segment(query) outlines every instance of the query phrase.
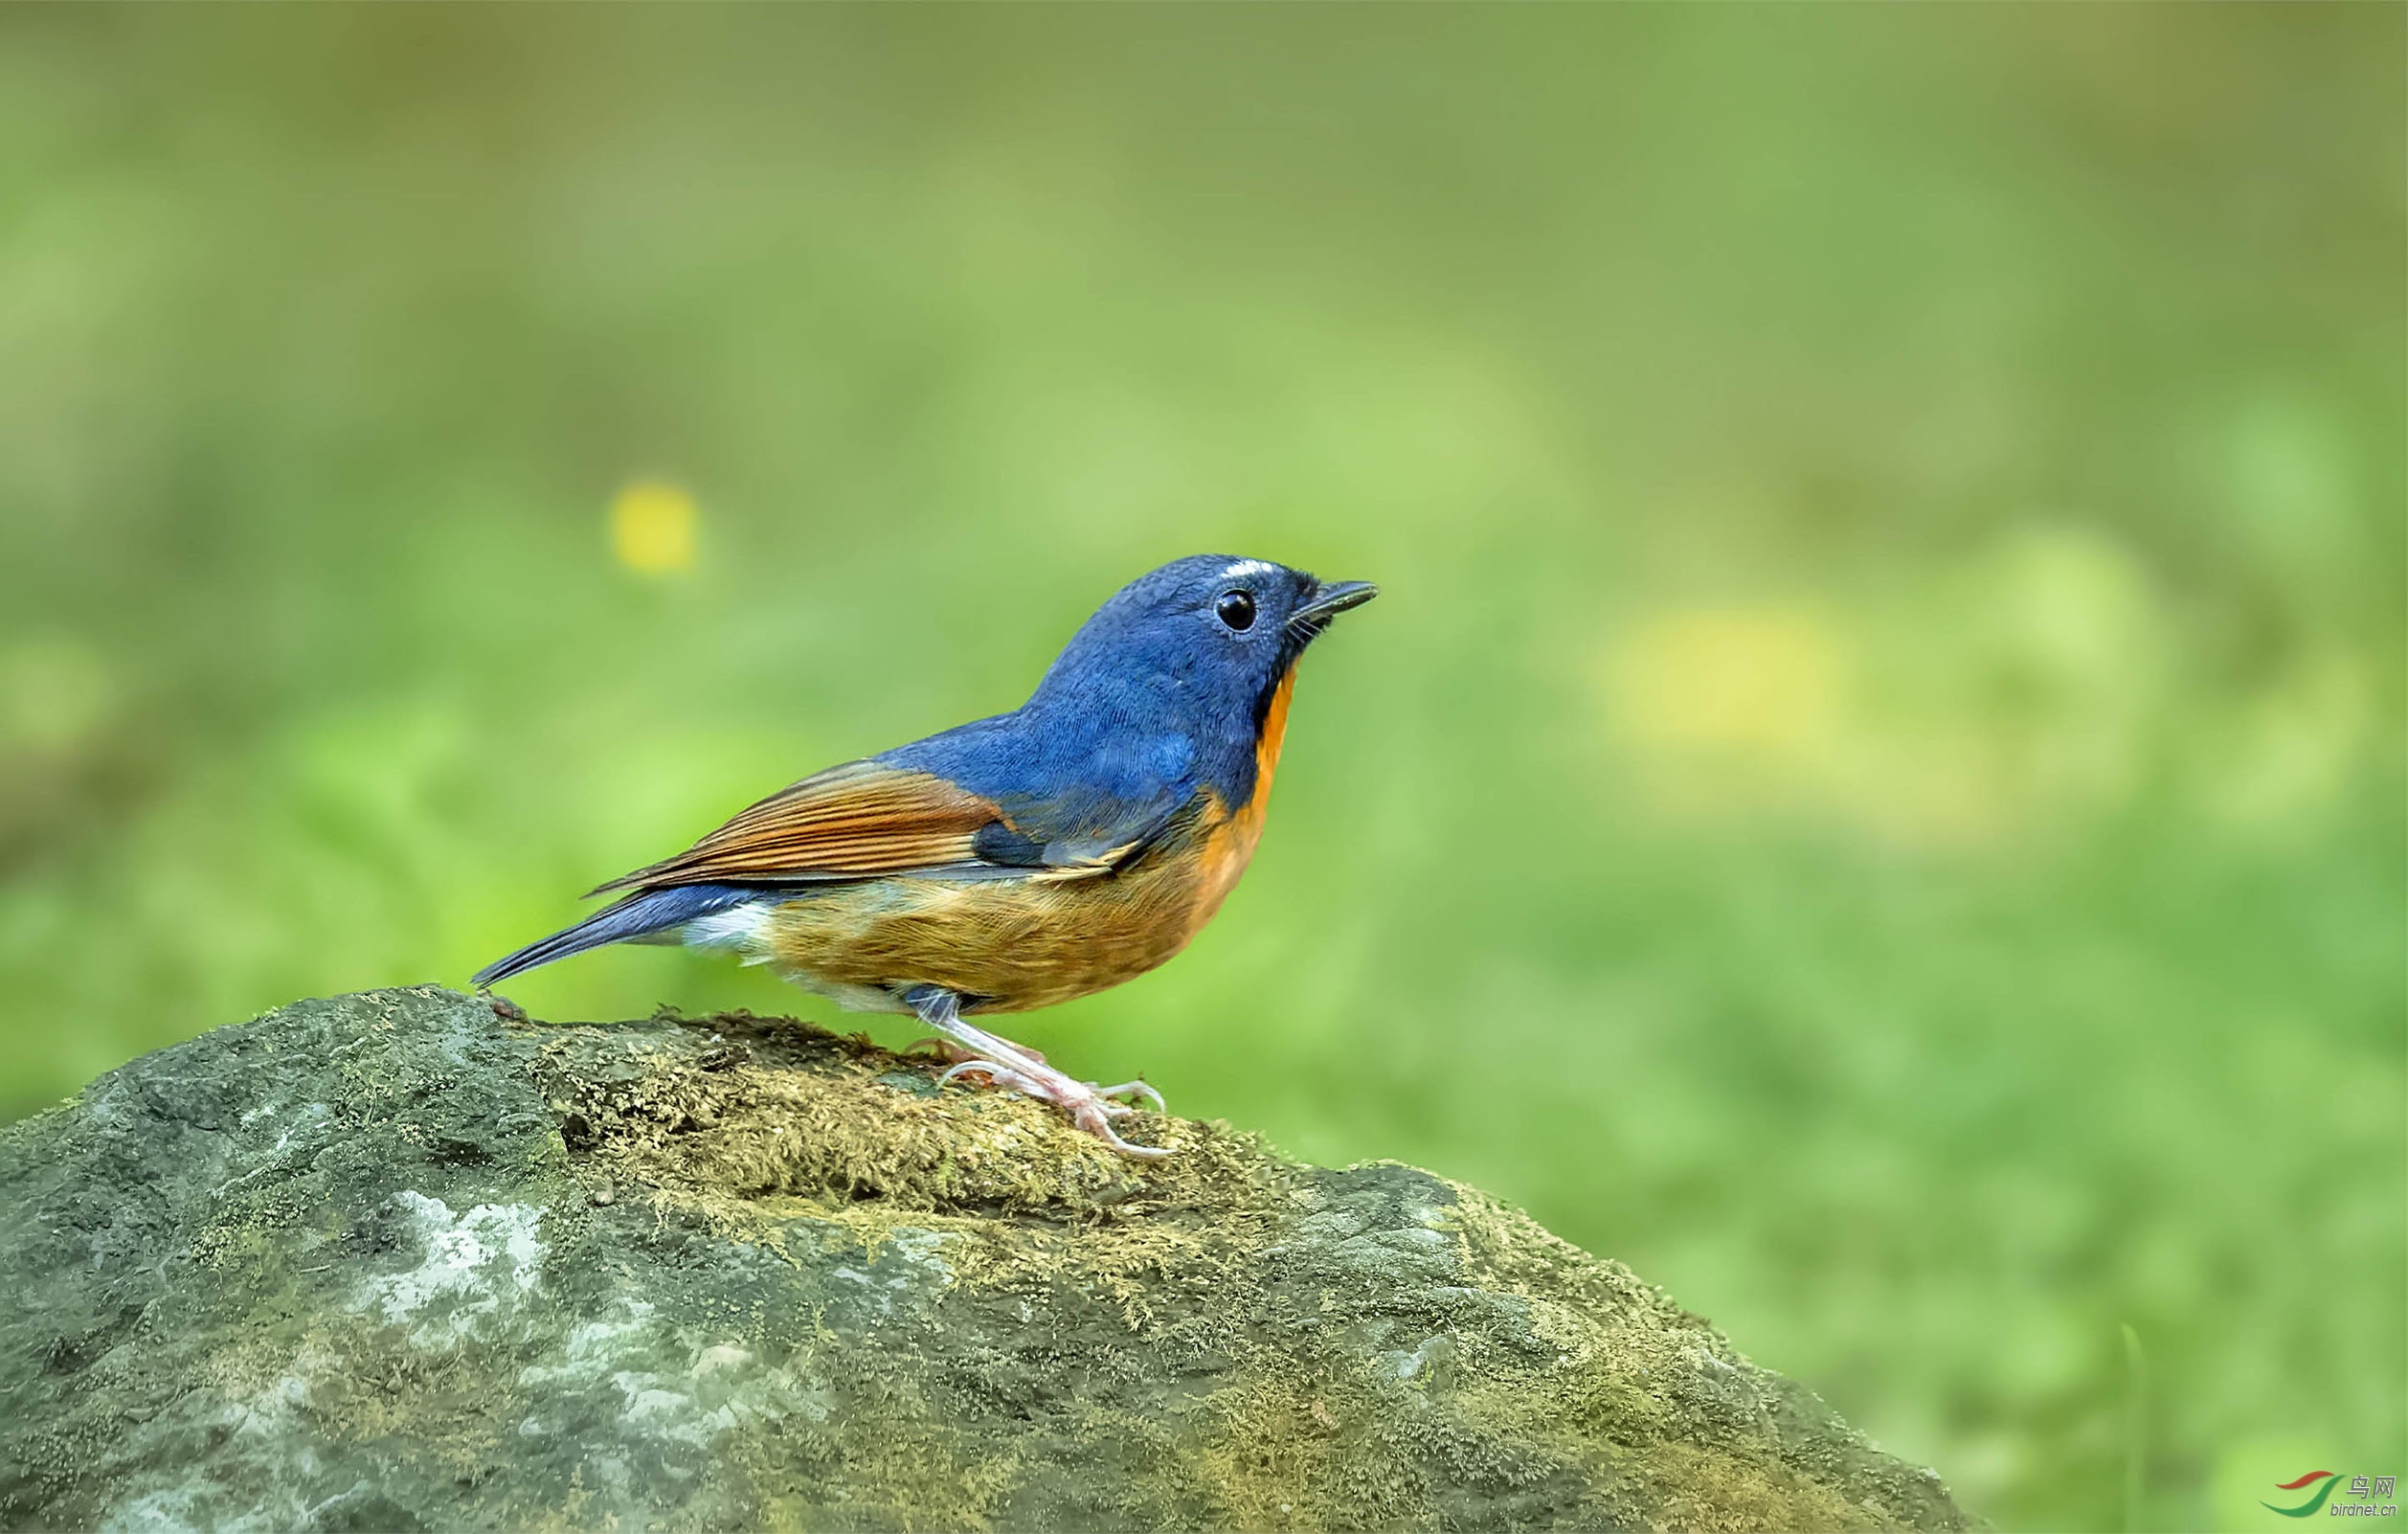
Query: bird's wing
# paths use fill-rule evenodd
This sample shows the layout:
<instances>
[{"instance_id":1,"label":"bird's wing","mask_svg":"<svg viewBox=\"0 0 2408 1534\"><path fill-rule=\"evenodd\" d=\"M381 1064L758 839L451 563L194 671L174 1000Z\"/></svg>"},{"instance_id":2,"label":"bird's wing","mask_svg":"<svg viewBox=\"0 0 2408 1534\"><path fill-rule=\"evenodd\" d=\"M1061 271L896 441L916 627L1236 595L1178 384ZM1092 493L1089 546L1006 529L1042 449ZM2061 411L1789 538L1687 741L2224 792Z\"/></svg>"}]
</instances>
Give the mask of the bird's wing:
<instances>
[{"instance_id":1,"label":"bird's wing","mask_svg":"<svg viewBox=\"0 0 2408 1534\"><path fill-rule=\"evenodd\" d=\"M1096 795L1051 798L1039 804L1016 802L1011 818L984 827L974 839L974 849L984 863L1047 880L1073 880L1112 873L1136 857L1183 814L1192 813L1200 802L1194 792L1166 785L1136 797Z\"/></svg>"},{"instance_id":2,"label":"bird's wing","mask_svg":"<svg viewBox=\"0 0 2408 1534\"><path fill-rule=\"evenodd\" d=\"M1017 873L1072 879L1110 872L1144 846L1181 807L1168 793L1141 801L1093 805L1077 818L1078 829L1055 831L1050 805L1010 816L993 801L929 773L865 760L829 768L753 805L681 853L604 884L596 891L699 884L806 884L848 881L905 873L972 876Z\"/></svg>"}]
</instances>

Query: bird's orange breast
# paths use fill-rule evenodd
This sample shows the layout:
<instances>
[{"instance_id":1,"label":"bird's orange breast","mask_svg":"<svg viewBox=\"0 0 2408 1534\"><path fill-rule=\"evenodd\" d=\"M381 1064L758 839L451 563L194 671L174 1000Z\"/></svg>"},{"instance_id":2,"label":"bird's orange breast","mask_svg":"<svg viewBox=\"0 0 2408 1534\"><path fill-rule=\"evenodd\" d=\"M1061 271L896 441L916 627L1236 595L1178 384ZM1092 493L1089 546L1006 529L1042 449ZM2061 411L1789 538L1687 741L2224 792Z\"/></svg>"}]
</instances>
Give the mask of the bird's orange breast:
<instances>
[{"instance_id":1,"label":"bird's orange breast","mask_svg":"<svg viewBox=\"0 0 2408 1534\"><path fill-rule=\"evenodd\" d=\"M1272 779L1279 757L1296 674L1294 663L1273 690L1256 745L1256 772L1250 798L1232 812L1224 810L1218 824L1205 832L1191 934L1213 915L1249 866L1262 834Z\"/></svg>"}]
</instances>

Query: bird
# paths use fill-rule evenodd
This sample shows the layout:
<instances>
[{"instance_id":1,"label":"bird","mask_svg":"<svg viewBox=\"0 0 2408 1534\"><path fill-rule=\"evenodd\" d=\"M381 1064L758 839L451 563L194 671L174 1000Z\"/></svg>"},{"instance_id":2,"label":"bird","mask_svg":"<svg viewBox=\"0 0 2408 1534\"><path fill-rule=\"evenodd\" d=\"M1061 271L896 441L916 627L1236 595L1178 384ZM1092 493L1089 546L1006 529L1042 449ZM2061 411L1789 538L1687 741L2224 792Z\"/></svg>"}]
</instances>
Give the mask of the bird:
<instances>
[{"instance_id":1,"label":"bird","mask_svg":"<svg viewBox=\"0 0 2408 1534\"><path fill-rule=\"evenodd\" d=\"M1379 595L1369 581L1329 580L1268 560L1202 553L1169 562L1127 583L1084 621L1020 707L811 775L746 808L681 852L604 883L589 894L625 891L609 906L487 966L474 977L480 989L570 956L613 943L674 944L734 955L858 1012L916 1014L955 1060L938 1086L967 1075L1052 1103L1120 1154L1152 1160L1168 1150L1125 1139L1114 1127L1141 1097L1162 1110L1161 1094L1140 1079L1107 1088L1077 1080L970 1019L1044 1007L1101 991L1158 967L1181 951L1220 908L1257 849L1301 656L1337 616Z\"/></svg>"}]
</instances>

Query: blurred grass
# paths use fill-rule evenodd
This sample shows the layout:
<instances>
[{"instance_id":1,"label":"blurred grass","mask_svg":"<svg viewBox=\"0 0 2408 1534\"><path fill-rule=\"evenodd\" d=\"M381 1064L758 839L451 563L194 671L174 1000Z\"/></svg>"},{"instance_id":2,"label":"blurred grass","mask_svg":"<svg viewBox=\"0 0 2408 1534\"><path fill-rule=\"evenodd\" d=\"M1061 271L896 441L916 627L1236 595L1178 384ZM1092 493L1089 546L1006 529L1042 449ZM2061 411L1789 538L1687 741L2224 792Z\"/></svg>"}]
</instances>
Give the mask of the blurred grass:
<instances>
[{"instance_id":1,"label":"blurred grass","mask_svg":"<svg viewBox=\"0 0 2408 1534\"><path fill-rule=\"evenodd\" d=\"M2119 1527L2134 1473L2143 1527L2265 1527L2261 1484L2315 1467L2390 1473L2403 1459L2408 1169L2403 1125L2403 18L2397 8L7 11L0 36L0 1107L25 1113L137 1052L300 995L465 974L580 909L573 897L799 773L1015 703L1078 618L1123 578L1181 553L1225 549L1384 584L1308 665L1264 852L1218 923L1165 971L1024 1024L1029 1042L1322 1160L1398 1156L1487 1184L1662 1284L2009 1527ZM758 975L669 952L617 950L512 988L539 1016L633 1016L659 1003L831 1013ZM2128 1418L2127 1325L2149 1360L2142 1421Z\"/></svg>"}]
</instances>

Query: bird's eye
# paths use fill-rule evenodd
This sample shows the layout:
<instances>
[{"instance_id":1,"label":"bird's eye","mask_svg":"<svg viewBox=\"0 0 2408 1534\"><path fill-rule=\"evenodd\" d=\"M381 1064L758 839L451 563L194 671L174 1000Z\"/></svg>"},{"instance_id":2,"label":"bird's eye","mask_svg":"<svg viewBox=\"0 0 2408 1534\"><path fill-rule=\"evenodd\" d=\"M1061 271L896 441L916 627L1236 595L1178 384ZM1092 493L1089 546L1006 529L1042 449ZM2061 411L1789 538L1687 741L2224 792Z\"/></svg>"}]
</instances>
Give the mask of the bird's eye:
<instances>
[{"instance_id":1,"label":"bird's eye","mask_svg":"<svg viewBox=\"0 0 2408 1534\"><path fill-rule=\"evenodd\" d=\"M1242 632L1251 627L1256 619L1256 605L1251 594L1242 590L1232 590L1222 594L1216 605L1217 617L1232 631Z\"/></svg>"}]
</instances>

